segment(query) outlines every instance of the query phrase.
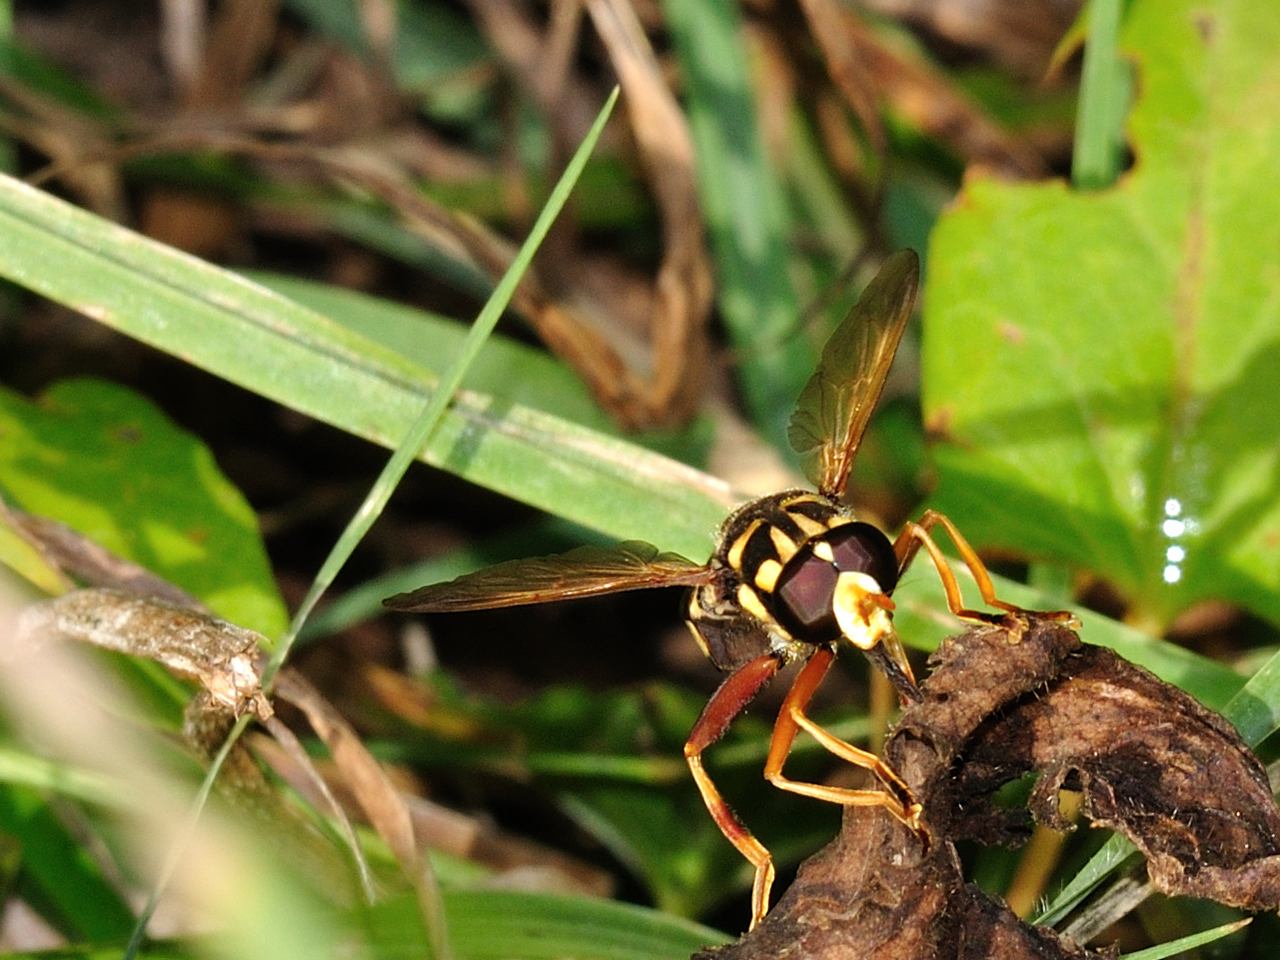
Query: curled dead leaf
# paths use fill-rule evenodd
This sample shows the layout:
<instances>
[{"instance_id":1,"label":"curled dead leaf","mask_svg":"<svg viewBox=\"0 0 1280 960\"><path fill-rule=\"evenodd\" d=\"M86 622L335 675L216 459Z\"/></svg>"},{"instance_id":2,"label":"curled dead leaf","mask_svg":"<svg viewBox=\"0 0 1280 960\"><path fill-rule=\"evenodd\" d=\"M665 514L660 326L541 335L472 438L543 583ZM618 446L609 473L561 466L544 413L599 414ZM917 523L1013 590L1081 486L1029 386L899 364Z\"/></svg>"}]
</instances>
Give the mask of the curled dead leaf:
<instances>
[{"instance_id":1,"label":"curled dead leaf","mask_svg":"<svg viewBox=\"0 0 1280 960\"><path fill-rule=\"evenodd\" d=\"M1034 621L1018 643L1006 629L982 628L951 639L935 654L920 702L909 706L885 746L885 756L921 802L933 844L925 850L910 832L878 808L848 808L839 838L802 866L795 882L761 925L734 945L698 955L723 960L752 960L757 957L892 957L896 960L1074 958L1106 956L1080 947L1045 928L1032 928L963 879L952 842L1008 843L1025 837L1032 818L1059 828L1069 826L1058 811L1058 792L1065 787L1082 793L1082 813L1096 824L1122 832L1147 856L1150 879L1162 892L1206 897L1249 910L1280 909L1280 817L1263 768L1230 724L1183 692L1107 650L1083 644L1074 632L1058 624ZM1031 772L1040 775L1027 810L1006 810L993 801L1000 787Z\"/></svg>"},{"instance_id":2,"label":"curled dead leaf","mask_svg":"<svg viewBox=\"0 0 1280 960\"><path fill-rule=\"evenodd\" d=\"M239 715L249 709L265 720L273 711L263 692L259 664L262 635L191 608L106 588L76 590L26 607L21 614L12 653L22 655L35 653L41 643L54 639L85 643L157 662L179 676L199 683L214 703Z\"/></svg>"},{"instance_id":3,"label":"curled dead leaf","mask_svg":"<svg viewBox=\"0 0 1280 960\"><path fill-rule=\"evenodd\" d=\"M1205 897L1248 910L1273 910L1280 906L1280 817L1263 767L1225 718L1205 708L1187 694L1105 649L1076 643L1059 651L1053 676L1043 686L996 707L987 721L967 740L945 790L954 837L970 833L978 840L997 839L960 809L989 807L993 789L1032 770L1040 775L1028 807L1036 820L1061 830L1070 826L1058 812L1059 791L1080 790L1083 815L1095 824L1121 832L1146 856L1149 878L1163 894Z\"/></svg>"}]
</instances>

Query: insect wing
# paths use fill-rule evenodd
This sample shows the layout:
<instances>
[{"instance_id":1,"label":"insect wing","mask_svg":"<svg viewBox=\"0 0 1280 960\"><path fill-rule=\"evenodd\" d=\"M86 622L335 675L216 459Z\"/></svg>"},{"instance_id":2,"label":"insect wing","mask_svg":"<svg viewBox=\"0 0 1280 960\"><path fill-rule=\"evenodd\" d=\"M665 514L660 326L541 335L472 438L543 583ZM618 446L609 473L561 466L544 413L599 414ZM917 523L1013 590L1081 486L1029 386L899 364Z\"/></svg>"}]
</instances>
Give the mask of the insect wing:
<instances>
[{"instance_id":1,"label":"insect wing","mask_svg":"<svg viewBox=\"0 0 1280 960\"><path fill-rule=\"evenodd\" d=\"M917 295L920 262L914 251L904 250L887 259L844 321L835 330L825 346L816 371L802 391L789 426L788 438L800 457L805 473L822 493L837 499L843 495L853 459L884 385Z\"/></svg>"},{"instance_id":2,"label":"insect wing","mask_svg":"<svg viewBox=\"0 0 1280 960\"><path fill-rule=\"evenodd\" d=\"M641 541L629 541L609 547L586 546L555 555L504 562L443 583L428 585L411 592L397 595L382 601L393 610L420 612L454 612L516 606L650 588L708 583L712 574L707 564L696 564L676 554L658 551L656 547Z\"/></svg>"}]
</instances>

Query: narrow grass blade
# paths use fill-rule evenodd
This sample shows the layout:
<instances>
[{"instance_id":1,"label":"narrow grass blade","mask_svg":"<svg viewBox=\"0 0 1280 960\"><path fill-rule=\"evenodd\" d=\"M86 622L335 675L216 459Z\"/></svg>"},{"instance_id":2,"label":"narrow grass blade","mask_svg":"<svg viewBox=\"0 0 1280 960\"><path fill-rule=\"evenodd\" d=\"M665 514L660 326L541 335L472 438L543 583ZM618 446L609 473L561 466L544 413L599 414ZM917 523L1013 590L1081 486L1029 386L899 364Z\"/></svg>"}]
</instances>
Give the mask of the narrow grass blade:
<instances>
[{"instance_id":1,"label":"narrow grass blade","mask_svg":"<svg viewBox=\"0 0 1280 960\"><path fill-rule=\"evenodd\" d=\"M441 380L418 419L392 455L360 508L336 543L299 608L287 634L275 652L264 676L264 683L268 683L285 659L301 627L320 598L380 514L401 479L439 423L466 373L509 303L522 276L567 199L616 104L619 92L615 88L548 199L522 247L476 319L459 354Z\"/></svg>"},{"instance_id":2,"label":"narrow grass blade","mask_svg":"<svg viewBox=\"0 0 1280 960\"><path fill-rule=\"evenodd\" d=\"M1097 189L1109 186L1118 175L1123 154L1123 127L1131 86L1126 66L1118 55L1118 36L1125 0L1091 0L1088 15L1088 29L1079 99L1072 169L1073 182L1077 188Z\"/></svg>"},{"instance_id":3,"label":"narrow grass blade","mask_svg":"<svg viewBox=\"0 0 1280 960\"><path fill-rule=\"evenodd\" d=\"M1239 931L1252 922L1252 918L1248 917L1163 944L1121 955L1120 960L1162 960L1179 955L1200 946L1210 943Z\"/></svg>"},{"instance_id":4,"label":"narrow grass blade","mask_svg":"<svg viewBox=\"0 0 1280 960\"><path fill-rule=\"evenodd\" d=\"M1254 747L1280 728L1280 653L1276 653L1258 670L1228 703L1223 711L1250 745Z\"/></svg>"},{"instance_id":5,"label":"narrow grass blade","mask_svg":"<svg viewBox=\"0 0 1280 960\"><path fill-rule=\"evenodd\" d=\"M591 960L677 960L707 945L726 943L727 937L711 928L634 906L608 901L570 897L490 891L452 892L447 897L451 916L456 918L456 937L461 960L499 960L518 956L524 960L556 960L567 957Z\"/></svg>"},{"instance_id":6,"label":"narrow grass blade","mask_svg":"<svg viewBox=\"0 0 1280 960\"><path fill-rule=\"evenodd\" d=\"M790 337L799 309L789 276L787 210L783 188L769 164L755 119L756 105L744 41L744 31L737 5L727 0L707 0L698 3L670 0L663 5L680 60L687 91L691 130L697 149L699 195L704 207L719 277L718 301L730 336L740 356L742 391L753 420L767 438L786 451L785 430L795 399L812 371L818 350L800 338Z\"/></svg>"},{"instance_id":7,"label":"narrow grass blade","mask_svg":"<svg viewBox=\"0 0 1280 960\"><path fill-rule=\"evenodd\" d=\"M1113 835L1072 879L1032 921L1036 925L1054 926L1070 912L1110 875L1136 853L1136 847L1122 836Z\"/></svg>"}]
</instances>

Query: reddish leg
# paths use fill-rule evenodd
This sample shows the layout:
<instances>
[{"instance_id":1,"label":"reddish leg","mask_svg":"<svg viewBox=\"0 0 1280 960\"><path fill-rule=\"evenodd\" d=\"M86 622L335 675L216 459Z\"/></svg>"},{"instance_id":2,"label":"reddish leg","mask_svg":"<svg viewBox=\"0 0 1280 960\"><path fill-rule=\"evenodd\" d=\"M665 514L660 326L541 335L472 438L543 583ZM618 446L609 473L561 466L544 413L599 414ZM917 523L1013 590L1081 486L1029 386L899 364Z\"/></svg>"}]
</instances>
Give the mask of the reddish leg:
<instances>
[{"instance_id":1,"label":"reddish leg","mask_svg":"<svg viewBox=\"0 0 1280 960\"><path fill-rule=\"evenodd\" d=\"M978 555L949 518L931 509L925 511L918 523L908 522L893 545L898 561L900 578L911 564L921 545L926 549L941 579L950 611L962 619L990 623L1006 622L1011 614L1016 617L1026 612L1021 608L998 599L988 571ZM983 600L987 605L1005 611L1003 616L965 608L960 590L954 572L929 532L936 525L941 525L947 532L973 576ZM1076 619L1069 611L1035 612L1040 617L1070 623Z\"/></svg>"},{"instance_id":2,"label":"reddish leg","mask_svg":"<svg viewBox=\"0 0 1280 960\"><path fill-rule=\"evenodd\" d=\"M781 667L781 660L773 654L767 654L749 661L735 670L715 692L692 729L684 749L686 759L703 800L721 832L755 868L752 892L752 909L751 928L755 927L767 912L774 871L771 855L738 818L721 795L703 766L701 756L704 750L722 737L733 720L740 714Z\"/></svg>"},{"instance_id":3,"label":"reddish leg","mask_svg":"<svg viewBox=\"0 0 1280 960\"><path fill-rule=\"evenodd\" d=\"M834 659L834 652L820 647L798 674L785 700L776 722L764 771L765 778L781 789L847 806L883 806L895 817L915 832L927 844L928 836L920 821L921 808L904 782L880 757L845 742L812 721L804 711ZM871 771L884 786L885 790L858 790L790 780L782 774L782 768L800 729L805 730L830 751L844 760Z\"/></svg>"}]
</instances>

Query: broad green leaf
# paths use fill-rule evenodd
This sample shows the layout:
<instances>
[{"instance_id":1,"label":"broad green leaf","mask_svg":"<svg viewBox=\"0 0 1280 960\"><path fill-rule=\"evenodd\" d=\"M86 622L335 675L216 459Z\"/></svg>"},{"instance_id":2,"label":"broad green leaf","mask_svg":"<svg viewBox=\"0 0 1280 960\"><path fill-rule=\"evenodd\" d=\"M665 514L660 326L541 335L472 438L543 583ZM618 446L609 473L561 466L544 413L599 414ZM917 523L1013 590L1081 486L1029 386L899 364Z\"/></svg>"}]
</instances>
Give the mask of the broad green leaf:
<instances>
[{"instance_id":1,"label":"broad green leaf","mask_svg":"<svg viewBox=\"0 0 1280 960\"><path fill-rule=\"evenodd\" d=\"M401 440L437 381L432 372L265 288L110 223L9 178L0 178L0 276L80 311L127 334L308 415L389 447ZM621 539L647 538L689 557L706 557L715 529L736 498L722 482L632 444L505 400L464 390L454 401L421 458L481 485Z\"/></svg>"},{"instance_id":2,"label":"broad green leaf","mask_svg":"<svg viewBox=\"0 0 1280 960\"><path fill-rule=\"evenodd\" d=\"M933 236L925 296L924 401L927 422L950 440L936 450L941 480L936 505L956 517L973 540L1094 570L1132 599L1138 621L1157 628L1200 599L1224 598L1280 623L1280 485L1280 433L1271 403L1280 367L1280 197L1266 187L1280 163L1280 115L1274 108L1280 9L1246 0L1138 0L1127 14L1121 50L1137 59L1141 95L1128 125L1137 163L1112 189L1082 194L1061 183L1013 184L974 178Z\"/></svg>"},{"instance_id":3,"label":"broad green leaf","mask_svg":"<svg viewBox=\"0 0 1280 960\"><path fill-rule=\"evenodd\" d=\"M0 486L7 500L24 510L62 522L110 550L183 587L223 617L273 638L284 629L285 611L274 582L253 511L234 486L220 472L209 450L138 394L106 381L76 380L57 383L34 402L0 389Z\"/></svg>"}]
</instances>

